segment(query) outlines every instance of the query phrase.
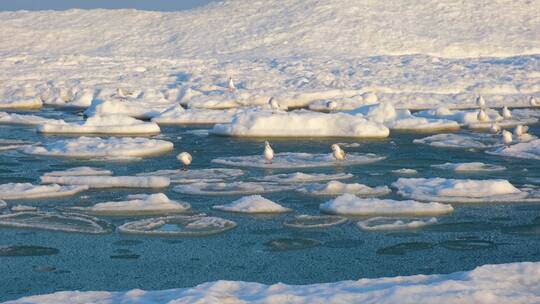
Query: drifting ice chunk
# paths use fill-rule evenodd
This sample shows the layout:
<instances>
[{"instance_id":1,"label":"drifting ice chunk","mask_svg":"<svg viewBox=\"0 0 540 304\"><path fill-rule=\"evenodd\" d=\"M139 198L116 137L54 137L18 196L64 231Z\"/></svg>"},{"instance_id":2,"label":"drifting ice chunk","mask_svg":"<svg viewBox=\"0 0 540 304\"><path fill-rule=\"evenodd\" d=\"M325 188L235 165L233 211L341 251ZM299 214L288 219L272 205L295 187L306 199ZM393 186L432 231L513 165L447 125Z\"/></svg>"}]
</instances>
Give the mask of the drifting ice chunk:
<instances>
[{"instance_id":1,"label":"drifting ice chunk","mask_svg":"<svg viewBox=\"0 0 540 304\"><path fill-rule=\"evenodd\" d=\"M500 156L530 159L540 160L540 139L536 139L526 143L519 143L505 147L502 147L496 150L492 151L486 151L486 153Z\"/></svg>"},{"instance_id":2,"label":"drifting ice chunk","mask_svg":"<svg viewBox=\"0 0 540 304\"><path fill-rule=\"evenodd\" d=\"M304 229L323 228L329 227L342 224L346 222L348 218L338 216L324 215L319 216L305 215L298 215L293 218L288 220L284 222L284 226L294 228Z\"/></svg>"},{"instance_id":3,"label":"drifting ice chunk","mask_svg":"<svg viewBox=\"0 0 540 304\"><path fill-rule=\"evenodd\" d=\"M35 185L28 183L9 183L0 185L0 199L4 199L8 200L15 199L28 199L51 198L74 195L75 194L87 190L89 186L61 186L57 184L47 185Z\"/></svg>"},{"instance_id":4,"label":"drifting ice chunk","mask_svg":"<svg viewBox=\"0 0 540 304\"><path fill-rule=\"evenodd\" d=\"M216 205L212 207L218 210L231 212L246 213L279 213L288 212L292 210L282 206L259 195L252 195L243 197L229 204L223 205Z\"/></svg>"},{"instance_id":5,"label":"drifting ice chunk","mask_svg":"<svg viewBox=\"0 0 540 304\"><path fill-rule=\"evenodd\" d=\"M437 219L435 218L424 219L418 218L399 218L379 217L375 217L363 221L359 221L357 224L359 228L365 231L384 231L391 230L414 229L424 227L424 226L437 223Z\"/></svg>"},{"instance_id":6,"label":"drifting ice chunk","mask_svg":"<svg viewBox=\"0 0 540 304\"><path fill-rule=\"evenodd\" d=\"M221 182L228 179L238 177L243 175L245 171L238 169L216 168L210 169L197 169L183 170L179 169L175 170L160 170L152 172L139 173L137 176L159 176L168 177L171 183L176 183L185 184L201 182L209 183L216 182Z\"/></svg>"},{"instance_id":7,"label":"drifting ice chunk","mask_svg":"<svg viewBox=\"0 0 540 304\"><path fill-rule=\"evenodd\" d=\"M392 170L392 173L399 175L414 175L418 174L418 171L414 169L403 168L401 169Z\"/></svg>"},{"instance_id":8,"label":"drifting ice chunk","mask_svg":"<svg viewBox=\"0 0 540 304\"><path fill-rule=\"evenodd\" d=\"M32 206L22 205L19 204L12 207L11 206L11 211L14 212L20 212L33 211L37 211L37 208Z\"/></svg>"},{"instance_id":9,"label":"drifting ice chunk","mask_svg":"<svg viewBox=\"0 0 540 304\"><path fill-rule=\"evenodd\" d=\"M144 219L138 221L130 222L124 224L118 228L119 232L130 234L137 234L161 236L202 236L220 233L236 227L236 223L232 221L217 217L195 216L171 216L167 217Z\"/></svg>"},{"instance_id":10,"label":"drifting ice chunk","mask_svg":"<svg viewBox=\"0 0 540 304\"><path fill-rule=\"evenodd\" d=\"M25 115L13 113L0 112L0 123L5 124L29 125L37 125L46 123L55 124L65 124L64 120L51 119L39 116L33 115Z\"/></svg>"},{"instance_id":11,"label":"drifting ice chunk","mask_svg":"<svg viewBox=\"0 0 540 304\"><path fill-rule=\"evenodd\" d=\"M392 185L398 189L398 194L407 198L425 201L430 201L456 203L489 203L532 202L540 202L540 193L531 192L518 189L506 180L497 179L487 180L453 179L435 178L400 178Z\"/></svg>"},{"instance_id":12,"label":"drifting ice chunk","mask_svg":"<svg viewBox=\"0 0 540 304\"><path fill-rule=\"evenodd\" d=\"M272 163L266 163L266 160L260 155L219 158L212 160L212 162L225 165L245 167L265 168L284 169L320 167L343 166L366 164L376 162L384 159L385 158L374 154L362 154L350 153L346 155L346 159L342 161L337 161L332 154L320 154L298 153L285 152L275 154Z\"/></svg>"},{"instance_id":13,"label":"drifting ice chunk","mask_svg":"<svg viewBox=\"0 0 540 304\"><path fill-rule=\"evenodd\" d=\"M363 199L351 194L345 194L320 205L320 210L326 213L343 215L362 216L382 215L386 216L401 215L422 215L420 216L437 215L451 213L453 210L453 206L439 203L423 203L411 200L403 201L376 199Z\"/></svg>"},{"instance_id":14,"label":"drifting ice chunk","mask_svg":"<svg viewBox=\"0 0 540 304\"><path fill-rule=\"evenodd\" d=\"M162 188L170 186L170 178L157 176L41 176L41 182L47 184L51 183L67 185L83 185L92 188L115 188L119 187L136 188Z\"/></svg>"},{"instance_id":15,"label":"drifting ice chunk","mask_svg":"<svg viewBox=\"0 0 540 304\"><path fill-rule=\"evenodd\" d=\"M442 106L440 108L417 112L415 115L428 118L442 118L455 121L461 125L474 129L489 129L494 122L502 128L509 128L521 124L530 124L538 122L538 118L527 115L516 115L511 119L504 119L495 109L488 109L486 113L488 117L488 121L483 122L478 120L478 114L479 110L451 110Z\"/></svg>"},{"instance_id":16,"label":"drifting ice chunk","mask_svg":"<svg viewBox=\"0 0 540 304\"><path fill-rule=\"evenodd\" d=\"M36 143L34 143L27 141L11 139L0 139L0 151L12 150L17 149L24 148L32 145Z\"/></svg>"},{"instance_id":17,"label":"drifting ice chunk","mask_svg":"<svg viewBox=\"0 0 540 304\"><path fill-rule=\"evenodd\" d=\"M419 144L426 144L434 147L445 148L475 149L487 149L503 145L501 137L496 135L486 134L439 134L431 136L420 139L416 139L412 142Z\"/></svg>"},{"instance_id":18,"label":"drifting ice chunk","mask_svg":"<svg viewBox=\"0 0 540 304\"><path fill-rule=\"evenodd\" d=\"M72 168L62 171L55 171L49 172L44 174L44 176L109 176L113 174L112 171L105 169L88 167L86 166L82 166L80 167L76 167Z\"/></svg>"},{"instance_id":19,"label":"drifting ice chunk","mask_svg":"<svg viewBox=\"0 0 540 304\"><path fill-rule=\"evenodd\" d=\"M303 110L290 112L276 112L265 110L260 111L249 111L238 114L233 118L232 123L215 125L211 132L220 135L248 137L344 137L367 138L383 138L388 137L389 131L384 125L369 121L360 116L355 116L342 113L326 114L307 111Z\"/></svg>"},{"instance_id":20,"label":"drifting ice chunk","mask_svg":"<svg viewBox=\"0 0 540 304\"><path fill-rule=\"evenodd\" d=\"M19 228L39 229L75 233L101 234L110 233L112 229L111 225L106 222L99 219L79 214L71 213L34 212L19 212L11 214L5 215L0 215L0 226Z\"/></svg>"},{"instance_id":21,"label":"drifting ice chunk","mask_svg":"<svg viewBox=\"0 0 540 304\"><path fill-rule=\"evenodd\" d=\"M7 203L5 201L1 200L0 201L0 209L3 209L7 207Z\"/></svg>"},{"instance_id":22,"label":"drifting ice chunk","mask_svg":"<svg viewBox=\"0 0 540 304\"><path fill-rule=\"evenodd\" d=\"M59 124L55 123L48 123L42 124L37 127L37 131L42 133L65 134L101 134L124 135L152 135L160 133L160 128L156 123L150 122L145 122L128 116L115 114L116 115L91 116L85 122Z\"/></svg>"},{"instance_id":23,"label":"drifting ice chunk","mask_svg":"<svg viewBox=\"0 0 540 304\"><path fill-rule=\"evenodd\" d=\"M330 174L318 173L311 174L296 172L297 173L272 175L261 177L256 179L260 181L278 183L283 184L306 183L314 182L336 180L353 178L353 174L344 173Z\"/></svg>"},{"instance_id":24,"label":"drifting ice chunk","mask_svg":"<svg viewBox=\"0 0 540 304\"><path fill-rule=\"evenodd\" d=\"M335 196L345 194L353 194L359 196L380 196L385 195L391 192L389 188L385 186L381 186L373 188L365 185L356 183L352 184L345 184L338 181L331 181L326 184L313 184L305 186L297 190L302 193L313 195L328 196Z\"/></svg>"},{"instance_id":25,"label":"drifting ice chunk","mask_svg":"<svg viewBox=\"0 0 540 304\"><path fill-rule=\"evenodd\" d=\"M284 185L279 185L268 183L238 182L226 183L222 182L218 183L209 183L199 182L195 183L175 186L172 190L178 193L197 195L232 195L243 194L245 195L266 193L292 190L296 187Z\"/></svg>"},{"instance_id":26,"label":"drifting ice chunk","mask_svg":"<svg viewBox=\"0 0 540 304\"><path fill-rule=\"evenodd\" d=\"M239 109L215 110L205 109L198 109L194 108L185 110L182 106L176 105L159 114L152 119L152 121L161 125L190 124L206 124L229 123L235 115L243 111Z\"/></svg>"},{"instance_id":27,"label":"drifting ice chunk","mask_svg":"<svg viewBox=\"0 0 540 304\"><path fill-rule=\"evenodd\" d=\"M431 165L431 167L446 170L451 170L457 172L490 172L503 171L507 169L502 166L493 165L487 164L480 162L471 162L469 163L448 163L437 165Z\"/></svg>"},{"instance_id":28,"label":"drifting ice chunk","mask_svg":"<svg viewBox=\"0 0 540 304\"><path fill-rule=\"evenodd\" d=\"M98 115L104 115L119 114L141 119L150 119L158 115L170 106L170 104L150 104L143 102L130 101L109 100L105 101L97 99L96 98L84 113L87 117Z\"/></svg>"},{"instance_id":29,"label":"drifting ice chunk","mask_svg":"<svg viewBox=\"0 0 540 304\"><path fill-rule=\"evenodd\" d=\"M139 157L156 155L173 150L173 144L167 141L144 138L112 138L104 139L97 137L81 137L76 139L61 140L40 146L36 146L26 147L23 151L28 154L48 156L68 157L79 158L96 158Z\"/></svg>"},{"instance_id":30,"label":"drifting ice chunk","mask_svg":"<svg viewBox=\"0 0 540 304\"><path fill-rule=\"evenodd\" d=\"M183 213L191 208L190 204L180 201L170 200L165 194L159 193L150 195L142 194L128 196L128 201L118 201L99 203L91 207L75 207L71 209L96 215L113 216L124 216L147 215L156 215L174 213Z\"/></svg>"}]
</instances>

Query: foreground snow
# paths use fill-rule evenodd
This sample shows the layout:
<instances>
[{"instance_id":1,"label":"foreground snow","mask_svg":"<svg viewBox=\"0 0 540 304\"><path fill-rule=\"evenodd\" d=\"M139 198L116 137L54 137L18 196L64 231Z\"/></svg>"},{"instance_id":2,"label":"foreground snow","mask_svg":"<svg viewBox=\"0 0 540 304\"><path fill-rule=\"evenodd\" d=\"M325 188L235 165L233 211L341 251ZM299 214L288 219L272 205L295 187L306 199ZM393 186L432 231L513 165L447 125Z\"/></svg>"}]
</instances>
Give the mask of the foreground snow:
<instances>
[{"instance_id":1,"label":"foreground snow","mask_svg":"<svg viewBox=\"0 0 540 304\"><path fill-rule=\"evenodd\" d=\"M329 303L337 304L362 303L479 303L540 303L540 263L524 262L495 265L486 265L478 267L473 270L441 275L421 275L368 279L361 279L357 281L345 281L307 285L288 285L281 283L270 285L237 281L220 281L205 283L192 288L187 288L156 291L147 291L136 289L124 292L96 291L67 291L44 295L26 297L6 303L13 304L30 304L35 303L46 304L117 303L258 303L276 303L318 304Z\"/></svg>"}]
</instances>

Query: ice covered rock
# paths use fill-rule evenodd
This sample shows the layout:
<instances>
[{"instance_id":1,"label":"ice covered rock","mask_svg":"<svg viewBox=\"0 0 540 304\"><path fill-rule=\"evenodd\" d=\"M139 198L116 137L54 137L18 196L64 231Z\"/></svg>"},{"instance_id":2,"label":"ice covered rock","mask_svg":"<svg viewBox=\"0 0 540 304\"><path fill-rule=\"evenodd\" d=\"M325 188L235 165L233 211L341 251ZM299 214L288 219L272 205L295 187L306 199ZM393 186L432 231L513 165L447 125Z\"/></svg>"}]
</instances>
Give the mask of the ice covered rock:
<instances>
[{"instance_id":1,"label":"ice covered rock","mask_svg":"<svg viewBox=\"0 0 540 304\"><path fill-rule=\"evenodd\" d=\"M150 172L138 173L137 176L159 176L168 177L172 183L186 184L202 182L207 183L223 182L228 179L232 179L243 175L244 171L239 169L217 168L212 168L208 169L197 169L183 170L179 169L173 170L161 170Z\"/></svg>"},{"instance_id":2,"label":"ice covered rock","mask_svg":"<svg viewBox=\"0 0 540 304\"><path fill-rule=\"evenodd\" d=\"M313 184L307 185L301 188L297 189L299 192L312 195L329 196L336 196L348 193L349 194L353 194L357 196L380 196L385 195L391 192L389 188L385 186L371 187L361 184L357 183L349 184L342 183L338 181L331 181L325 184Z\"/></svg>"},{"instance_id":3,"label":"ice covered rock","mask_svg":"<svg viewBox=\"0 0 540 304\"><path fill-rule=\"evenodd\" d=\"M134 234L139 234L153 236L202 236L220 233L232 229L236 227L236 223L232 221L217 217L199 216L180 216L175 216L163 217L144 219L123 224L118 229L121 233Z\"/></svg>"},{"instance_id":4,"label":"ice covered rock","mask_svg":"<svg viewBox=\"0 0 540 304\"><path fill-rule=\"evenodd\" d=\"M357 224L359 228L365 231L385 231L392 230L415 229L420 228L428 225L437 223L437 218L402 218L376 217L360 221Z\"/></svg>"},{"instance_id":5,"label":"ice covered rock","mask_svg":"<svg viewBox=\"0 0 540 304\"><path fill-rule=\"evenodd\" d=\"M7 227L20 228L39 229L64 232L76 233L99 234L104 234L112 232L112 226L106 222L96 218L74 213L63 213L41 212L23 211L4 215L0 215L0 226Z\"/></svg>"},{"instance_id":6,"label":"ice covered rock","mask_svg":"<svg viewBox=\"0 0 540 304\"><path fill-rule=\"evenodd\" d=\"M73 195L88 189L88 186L61 186L57 184L45 185L35 185L28 183L8 183L6 184L0 184L0 199L10 200L19 199L40 199L60 197Z\"/></svg>"},{"instance_id":7,"label":"ice covered rock","mask_svg":"<svg viewBox=\"0 0 540 304\"><path fill-rule=\"evenodd\" d=\"M495 150L490 151L486 151L487 153L500 156L509 157L540 160L540 139L536 139L528 142L519 143L499 148Z\"/></svg>"},{"instance_id":8,"label":"ice covered rock","mask_svg":"<svg viewBox=\"0 0 540 304\"><path fill-rule=\"evenodd\" d=\"M416 215L423 216L447 214L453 212L453 207L450 205L432 202L430 203L424 203L411 200L399 201L387 199L364 198L360 198L352 194L345 194L320 205L320 211L332 214L356 216L368 216L379 215L383 216L406 215Z\"/></svg>"},{"instance_id":9,"label":"ice covered rock","mask_svg":"<svg viewBox=\"0 0 540 304\"><path fill-rule=\"evenodd\" d=\"M447 163L436 165L431 165L431 167L439 169L455 171L456 172L494 172L507 170L504 166L500 166L482 163L483 162L471 162L469 163Z\"/></svg>"},{"instance_id":10,"label":"ice covered rock","mask_svg":"<svg viewBox=\"0 0 540 304\"><path fill-rule=\"evenodd\" d=\"M74 123L65 123L61 124L57 123L47 123L41 124L37 127L37 131L41 133L64 134L99 134L122 135L154 135L160 133L160 128L156 123L150 122L145 122L128 116L117 114L109 114L105 115L97 115L89 117L86 121Z\"/></svg>"},{"instance_id":11,"label":"ice covered rock","mask_svg":"<svg viewBox=\"0 0 540 304\"><path fill-rule=\"evenodd\" d=\"M284 191L292 190L296 187L293 186L268 183L240 182L232 182L228 183L224 182L214 183L197 182L183 185L178 185L173 188L174 192L193 195L242 195L259 194Z\"/></svg>"},{"instance_id":12,"label":"ice covered rock","mask_svg":"<svg viewBox=\"0 0 540 304\"><path fill-rule=\"evenodd\" d=\"M167 141L144 138L110 138L104 139L97 137L80 137L75 139L68 139L47 143L42 146L34 146L26 147L23 151L28 154L36 155L51 156L80 158L139 157L150 156L164 153L173 150L173 144Z\"/></svg>"},{"instance_id":13,"label":"ice covered rock","mask_svg":"<svg viewBox=\"0 0 540 304\"><path fill-rule=\"evenodd\" d=\"M216 205L212 207L218 210L231 212L246 213L279 213L288 212L292 210L282 206L274 202L259 195L253 195L249 196L246 196L225 205Z\"/></svg>"},{"instance_id":14,"label":"ice covered rock","mask_svg":"<svg viewBox=\"0 0 540 304\"><path fill-rule=\"evenodd\" d=\"M85 186L89 188L116 188L120 187L135 188L162 188L170 186L170 180L168 177L156 176L49 176L46 175L41 177L41 182L45 184L77 185Z\"/></svg>"},{"instance_id":15,"label":"ice covered rock","mask_svg":"<svg viewBox=\"0 0 540 304\"><path fill-rule=\"evenodd\" d=\"M49 172L44 174L44 176L58 176L56 177L63 176L109 176L113 174L113 172L109 170L100 168L96 168L85 166L82 166L78 167L74 167L66 170L60 171L55 171Z\"/></svg>"},{"instance_id":16,"label":"ice covered rock","mask_svg":"<svg viewBox=\"0 0 540 304\"><path fill-rule=\"evenodd\" d=\"M260 177L254 178L259 181L276 183L285 184L306 183L327 181L336 180L349 179L353 177L353 174L343 173L330 174L320 173L310 173L294 172L296 173L284 174L271 175Z\"/></svg>"}]
</instances>

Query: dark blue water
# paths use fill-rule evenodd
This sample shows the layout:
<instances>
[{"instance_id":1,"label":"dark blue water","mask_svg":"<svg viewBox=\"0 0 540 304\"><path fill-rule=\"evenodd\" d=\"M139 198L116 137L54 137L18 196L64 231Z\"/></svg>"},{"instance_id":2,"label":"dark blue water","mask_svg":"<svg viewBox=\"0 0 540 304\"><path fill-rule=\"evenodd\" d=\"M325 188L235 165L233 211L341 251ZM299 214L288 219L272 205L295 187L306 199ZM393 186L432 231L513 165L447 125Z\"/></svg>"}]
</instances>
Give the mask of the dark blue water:
<instances>
[{"instance_id":1,"label":"dark blue water","mask_svg":"<svg viewBox=\"0 0 540 304\"><path fill-rule=\"evenodd\" d=\"M0 300L15 299L26 295L48 293L61 290L92 290L163 289L192 286L200 283L219 279L298 284L335 281L360 278L417 274L447 273L470 269L482 264L540 260L540 205L528 204L454 205L455 213L439 218L439 225L411 231L376 233L361 232L353 222L327 229L305 230L286 228L282 225L284 220L299 214L319 214L318 205L327 199L288 192L265 194L269 198L295 211L291 213L275 216L246 216L212 210L211 206L230 202L240 196L209 197L182 195L172 191L170 187L165 193L171 198L188 201L195 210L237 221L238 227L223 234L197 238L176 238L132 236L118 234L90 235L6 228L0 228L0 245L27 245L51 247L60 250L54 255L31 257L0 257ZM398 178L390 170L413 167L422 177L493 178L509 179L517 187L527 184L525 177L540 177L540 161L499 158L480 152L439 149L411 143L415 139L425 135L393 134L389 139L374 141L360 141L360 147L346 149L351 152L369 152L387 156L386 160L370 165L302 170L306 172L346 172L354 174L354 178L345 182L360 182L371 186L389 185ZM263 145L262 140L189 135L185 133L189 128L172 128L164 128L161 137L175 143L175 152L130 163L96 163L31 156L12 151L0 153L0 183L17 182L39 182L39 176L45 172L85 165L108 168L118 175L128 175L161 169L175 169L181 167L174 156L181 151L190 151L194 157L193 168L217 167L209 161L215 157L261 154ZM124 199L127 194L148 192L135 189L89 191L63 199L16 202L48 209L60 206L87 206L103 201ZM489 174L459 175L446 171L430 168L431 164L478 161L506 166L508 170ZM318 139L272 140L275 152L310 152L329 151L330 144L347 140ZM46 142L64 137L41 137L31 128L8 126L0 126L0 138L13 138ZM309 239L309 248L289 251L275 251L267 244L271 241L284 238ZM247 169L246 180L251 176L294 172L298 170L275 170ZM76 114L46 109L45 115L77 118ZM104 218L116 226L131 218ZM531 133L540 134L539 125L532 127ZM387 198L399 198L394 192Z\"/></svg>"}]
</instances>

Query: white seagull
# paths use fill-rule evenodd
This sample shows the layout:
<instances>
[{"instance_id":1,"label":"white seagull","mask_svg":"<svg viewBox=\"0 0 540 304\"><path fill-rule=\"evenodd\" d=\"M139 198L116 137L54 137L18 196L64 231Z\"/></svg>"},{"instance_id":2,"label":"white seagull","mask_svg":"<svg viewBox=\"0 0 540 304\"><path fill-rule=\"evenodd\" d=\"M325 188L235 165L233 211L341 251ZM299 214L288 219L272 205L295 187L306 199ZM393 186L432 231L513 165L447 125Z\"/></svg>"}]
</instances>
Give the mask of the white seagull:
<instances>
[{"instance_id":1,"label":"white seagull","mask_svg":"<svg viewBox=\"0 0 540 304\"><path fill-rule=\"evenodd\" d=\"M529 103L531 107L540 107L540 102L533 96L532 95L529 99Z\"/></svg>"},{"instance_id":2,"label":"white seagull","mask_svg":"<svg viewBox=\"0 0 540 304\"><path fill-rule=\"evenodd\" d=\"M490 130L491 132L495 134L499 132L500 132L501 129L499 125L495 123L496 124L492 124Z\"/></svg>"},{"instance_id":3,"label":"white seagull","mask_svg":"<svg viewBox=\"0 0 540 304\"><path fill-rule=\"evenodd\" d=\"M328 101L326 104L327 109L331 112L334 113L337 108L338 105L337 104L335 101Z\"/></svg>"},{"instance_id":4,"label":"white seagull","mask_svg":"<svg viewBox=\"0 0 540 304\"><path fill-rule=\"evenodd\" d=\"M181 152L181 153L177 155L177 159L182 162L183 166L183 170L186 171L188 170L188 166L191 164L192 160L192 156L187 152Z\"/></svg>"},{"instance_id":5,"label":"white seagull","mask_svg":"<svg viewBox=\"0 0 540 304\"><path fill-rule=\"evenodd\" d=\"M235 85L232 77L229 77L228 84L228 88L229 92L234 92L236 91L236 87Z\"/></svg>"},{"instance_id":6,"label":"white seagull","mask_svg":"<svg viewBox=\"0 0 540 304\"><path fill-rule=\"evenodd\" d=\"M512 133L506 130L503 130L502 134L503 140L504 143L508 145L512 143L513 139L512 137Z\"/></svg>"},{"instance_id":7,"label":"white seagull","mask_svg":"<svg viewBox=\"0 0 540 304\"><path fill-rule=\"evenodd\" d=\"M333 152L333 156L336 160L341 161L345 159L346 158L346 154L344 150L342 150L338 144L333 144L331 147L331 148Z\"/></svg>"},{"instance_id":8,"label":"white seagull","mask_svg":"<svg viewBox=\"0 0 540 304\"><path fill-rule=\"evenodd\" d=\"M266 161L267 164L271 164L274 156L274 152L268 141L265 141L264 157Z\"/></svg>"},{"instance_id":9,"label":"white seagull","mask_svg":"<svg viewBox=\"0 0 540 304\"><path fill-rule=\"evenodd\" d=\"M517 137L521 136L527 133L529 127L521 125L517 125L514 130L514 135Z\"/></svg>"},{"instance_id":10,"label":"white seagull","mask_svg":"<svg viewBox=\"0 0 540 304\"><path fill-rule=\"evenodd\" d=\"M278 101L273 98L275 97L271 97L268 102L268 103L270 107L274 112L274 113L280 110L281 110L280 106Z\"/></svg>"},{"instance_id":11,"label":"white seagull","mask_svg":"<svg viewBox=\"0 0 540 304\"><path fill-rule=\"evenodd\" d=\"M487 105L486 104L485 100L482 96L478 96L476 99L476 103L478 107L483 108Z\"/></svg>"},{"instance_id":12,"label":"white seagull","mask_svg":"<svg viewBox=\"0 0 540 304\"><path fill-rule=\"evenodd\" d=\"M480 109L477 115L477 117L478 121L483 122L489 121L489 117L488 116L484 110L485 109Z\"/></svg>"},{"instance_id":13,"label":"white seagull","mask_svg":"<svg viewBox=\"0 0 540 304\"><path fill-rule=\"evenodd\" d=\"M504 119L510 119L512 118L512 114L510 110L509 110L505 105L502 110L502 115Z\"/></svg>"},{"instance_id":14,"label":"white seagull","mask_svg":"<svg viewBox=\"0 0 540 304\"><path fill-rule=\"evenodd\" d=\"M125 91L125 90L121 88L117 88L116 93L117 97L119 97L121 99L127 99L127 98L130 94L130 93Z\"/></svg>"}]
</instances>

